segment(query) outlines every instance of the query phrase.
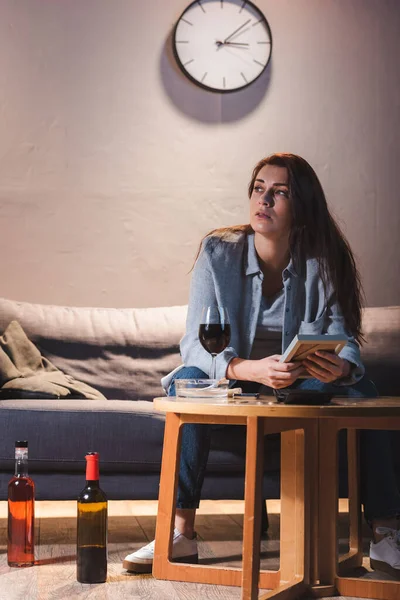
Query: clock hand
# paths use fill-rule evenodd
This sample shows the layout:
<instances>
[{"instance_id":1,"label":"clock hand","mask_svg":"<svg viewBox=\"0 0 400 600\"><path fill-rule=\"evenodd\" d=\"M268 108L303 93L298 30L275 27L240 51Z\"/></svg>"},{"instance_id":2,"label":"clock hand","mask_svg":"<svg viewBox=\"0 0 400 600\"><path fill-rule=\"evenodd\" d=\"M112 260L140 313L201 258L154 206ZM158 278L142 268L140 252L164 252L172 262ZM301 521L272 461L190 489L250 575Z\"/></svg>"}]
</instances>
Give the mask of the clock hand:
<instances>
[{"instance_id":1,"label":"clock hand","mask_svg":"<svg viewBox=\"0 0 400 600\"><path fill-rule=\"evenodd\" d=\"M227 42L215 41L216 45L219 47L226 45L239 46L249 46L249 43L243 43L231 42Z\"/></svg>"},{"instance_id":2,"label":"clock hand","mask_svg":"<svg viewBox=\"0 0 400 600\"><path fill-rule=\"evenodd\" d=\"M238 32L244 27L251 21L251 18L250 18L238 28L224 40L224 44Z\"/></svg>"}]
</instances>

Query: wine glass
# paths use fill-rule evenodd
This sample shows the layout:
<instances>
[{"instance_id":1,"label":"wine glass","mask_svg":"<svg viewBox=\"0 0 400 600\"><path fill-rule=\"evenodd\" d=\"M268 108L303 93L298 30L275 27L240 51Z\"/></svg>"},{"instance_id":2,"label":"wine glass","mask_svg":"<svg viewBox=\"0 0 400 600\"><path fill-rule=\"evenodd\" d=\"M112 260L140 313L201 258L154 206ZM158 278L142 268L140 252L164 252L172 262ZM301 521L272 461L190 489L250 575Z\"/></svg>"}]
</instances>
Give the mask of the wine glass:
<instances>
[{"instance_id":1,"label":"wine glass","mask_svg":"<svg viewBox=\"0 0 400 600\"><path fill-rule=\"evenodd\" d=\"M199 340L204 349L212 355L212 364L211 368L210 379L216 380L216 356L220 353L227 347L230 341L230 326L228 312L226 308L219 305L212 305L203 307L199 328Z\"/></svg>"}]
</instances>

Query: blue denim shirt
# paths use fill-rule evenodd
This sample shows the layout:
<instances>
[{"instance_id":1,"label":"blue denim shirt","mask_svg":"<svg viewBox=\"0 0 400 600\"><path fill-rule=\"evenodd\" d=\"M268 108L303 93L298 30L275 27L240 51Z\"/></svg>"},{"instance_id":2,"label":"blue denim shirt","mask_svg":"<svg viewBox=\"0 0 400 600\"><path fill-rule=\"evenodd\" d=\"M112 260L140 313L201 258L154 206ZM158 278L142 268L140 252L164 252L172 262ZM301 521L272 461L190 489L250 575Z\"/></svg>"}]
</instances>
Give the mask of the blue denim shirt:
<instances>
[{"instance_id":1,"label":"blue denim shirt","mask_svg":"<svg viewBox=\"0 0 400 600\"><path fill-rule=\"evenodd\" d=\"M228 364L234 357L249 358L255 334L262 296L263 274L259 265L254 243L254 234L232 233L222 238L210 235L204 241L192 275L186 327L186 332L180 343L181 354L185 366L195 366L209 374L211 366L211 356L201 345L198 338L198 329L203 306L218 304L227 308L231 325L231 343L216 359L216 375L218 379L225 377ZM322 280L319 274L318 260L308 258L303 274L296 273L291 261L282 274L284 290L284 310L282 340L282 354L296 334L345 334L349 340L338 356L350 361L353 366L348 377L335 381L339 385L351 385L361 379L365 371L360 356L359 346L351 333L346 330L344 319L332 289L325 292ZM172 377L183 365L162 379L163 388L167 390Z\"/></svg>"}]
</instances>

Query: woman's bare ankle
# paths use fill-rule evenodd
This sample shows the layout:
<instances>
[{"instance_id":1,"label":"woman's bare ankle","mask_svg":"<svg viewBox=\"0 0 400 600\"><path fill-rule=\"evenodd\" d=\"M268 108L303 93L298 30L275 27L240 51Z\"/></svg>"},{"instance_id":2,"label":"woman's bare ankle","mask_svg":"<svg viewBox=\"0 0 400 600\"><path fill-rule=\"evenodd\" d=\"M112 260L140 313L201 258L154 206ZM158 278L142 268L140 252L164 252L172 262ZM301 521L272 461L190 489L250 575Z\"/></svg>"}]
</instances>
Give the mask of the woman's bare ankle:
<instances>
[{"instance_id":1,"label":"woman's bare ankle","mask_svg":"<svg viewBox=\"0 0 400 600\"><path fill-rule=\"evenodd\" d=\"M196 511L196 509L176 509L175 520L175 528L182 534L189 539L193 539L194 535L194 526Z\"/></svg>"}]
</instances>

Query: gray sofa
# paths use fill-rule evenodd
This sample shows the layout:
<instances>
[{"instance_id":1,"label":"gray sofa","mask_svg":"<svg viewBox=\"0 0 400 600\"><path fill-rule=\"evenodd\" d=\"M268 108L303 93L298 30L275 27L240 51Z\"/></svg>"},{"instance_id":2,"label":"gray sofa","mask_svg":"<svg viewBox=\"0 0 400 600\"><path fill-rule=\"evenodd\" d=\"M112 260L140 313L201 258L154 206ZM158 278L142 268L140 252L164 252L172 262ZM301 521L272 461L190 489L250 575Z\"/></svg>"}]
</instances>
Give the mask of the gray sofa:
<instances>
[{"instance_id":1,"label":"gray sofa","mask_svg":"<svg viewBox=\"0 0 400 600\"><path fill-rule=\"evenodd\" d=\"M153 410L152 399L162 394L160 378L180 363L178 343L184 331L186 306L140 309L79 308L38 305L0 299L0 335L12 320L17 320L30 338L47 358L58 368L100 390L109 400L88 400L12 399L0 401L0 498L7 498L7 485L14 468L14 441L26 438L29 442L29 467L36 484L37 499L75 499L84 484L84 454L94 449L100 453L102 486L110 499L157 499L163 438L164 416ZM400 333L400 307L366 308L363 319L367 343L362 350L369 377L375 381L381 395L400 395L399 365ZM242 427L233 426L219 431L213 438L203 494L204 499L243 498L243 478L245 437ZM266 440L264 490L265 497L279 498L279 439L275 436Z\"/></svg>"}]
</instances>

